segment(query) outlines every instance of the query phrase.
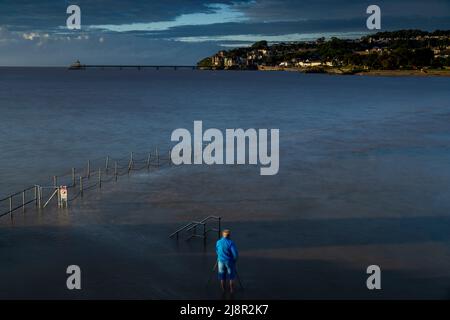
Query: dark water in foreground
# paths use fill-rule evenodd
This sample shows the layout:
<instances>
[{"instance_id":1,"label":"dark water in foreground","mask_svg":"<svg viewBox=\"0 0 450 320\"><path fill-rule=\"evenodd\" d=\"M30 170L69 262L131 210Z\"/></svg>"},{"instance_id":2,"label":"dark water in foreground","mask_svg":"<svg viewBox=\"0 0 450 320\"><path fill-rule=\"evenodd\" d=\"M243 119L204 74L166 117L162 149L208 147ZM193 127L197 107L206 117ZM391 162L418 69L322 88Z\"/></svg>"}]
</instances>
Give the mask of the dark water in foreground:
<instances>
[{"instance_id":1,"label":"dark water in foreground","mask_svg":"<svg viewBox=\"0 0 450 320\"><path fill-rule=\"evenodd\" d=\"M73 203L69 210L56 211L53 207L40 214L31 211L17 214L13 226L5 216L0 220L0 298L7 298L220 298L214 287L204 288L213 262L211 239L206 248L199 242L177 244L166 237L181 224L213 214L223 216L225 226L232 229L241 252L239 270L247 290L237 293L236 298L448 298L450 293L450 166L450 79L432 78L339 77L286 73L159 71L102 71L70 72L60 69L0 69L0 151L0 194L4 195L35 183L48 183L51 176L105 155L123 155L131 151L144 152L154 147L169 145L171 132L180 126L192 130L193 120L203 120L205 128L280 128L280 173L271 177L260 177L258 168L243 166L220 167L190 166L164 169L150 173L137 173ZM82 292L68 292L65 288L65 266L79 263L85 275ZM365 286L365 268L372 263L383 269L381 292L369 292Z\"/></svg>"}]
</instances>

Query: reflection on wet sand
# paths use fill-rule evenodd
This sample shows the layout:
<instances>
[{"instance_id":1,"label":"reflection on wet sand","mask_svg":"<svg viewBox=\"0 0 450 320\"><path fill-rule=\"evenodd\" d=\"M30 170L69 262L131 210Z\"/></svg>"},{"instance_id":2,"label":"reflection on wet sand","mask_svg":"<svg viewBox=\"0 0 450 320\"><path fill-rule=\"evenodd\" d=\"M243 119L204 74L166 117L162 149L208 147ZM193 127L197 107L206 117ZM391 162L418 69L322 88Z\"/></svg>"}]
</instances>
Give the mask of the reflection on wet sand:
<instances>
[{"instance_id":1,"label":"reflection on wet sand","mask_svg":"<svg viewBox=\"0 0 450 320\"><path fill-rule=\"evenodd\" d=\"M0 270L7 280L2 283L1 297L98 298L150 298L154 299L221 298L215 281L205 286L214 261L214 236L211 235L206 246L200 241L176 241L168 238L168 234L184 223L211 214L223 216L224 226L233 230L233 237L240 247L239 273L245 282L246 290L237 292L235 298L445 298L450 281L450 252L448 228L450 217L439 215L429 216L387 217L387 213L378 216L369 210L359 216L351 214L330 218L332 210L323 196L315 198L313 189L297 197L303 183L287 177L275 178L284 180L280 188L287 183L298 188L286 189L269 197L260 178L255 176L237 185L233 182L249 168L219 168L197 167L194 173L189 169L180 167L167 169L157 176L143 174L91 194L64 211L50 210L37 215L30 213L16 220L13 228L3 221L1 248L2 255L8 257ZM85 277L84 291L68 292L60 285L65 283L64 265L79 263ZM383 273L382 292L369 292L365 286L367 265L379 264ZM360 204L354 203L345 208L351 212ZM33 282L33 291L24 284ZM227 179L223 179L223 170L227 170ZM220 188L214 183L221 180Z\"/></svg>"}]
</instances>

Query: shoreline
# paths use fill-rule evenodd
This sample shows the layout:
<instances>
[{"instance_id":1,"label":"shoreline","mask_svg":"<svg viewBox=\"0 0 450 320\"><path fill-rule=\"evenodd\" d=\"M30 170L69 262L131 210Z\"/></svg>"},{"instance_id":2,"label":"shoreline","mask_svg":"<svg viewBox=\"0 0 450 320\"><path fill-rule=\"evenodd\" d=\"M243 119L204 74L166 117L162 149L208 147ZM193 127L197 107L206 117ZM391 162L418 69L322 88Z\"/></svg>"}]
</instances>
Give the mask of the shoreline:
<instances>
[{"instance_id":1,"label":"shoreline","mask_svg":"<svg viewBox=\"0 0 450 320\"><path fill-rule=\"evenodd\" d=\"M406 77L410 76L431 77L450 77L450 70L429 70L425 72L420 70L372 70L374 71L362 72L358 72L353 75L379 76L401 76Z\"/></svg>"},{"instance_id":2,"label":"shoreline","mask_svg":"<svg viewBox=\"0 0 450 320\"><path fill-rule=\"evenodd\" d=\"M422 77L450 77L450 69L438 70L433 69L431 70L374 70L362 71L344 70L332 68L328 69L309 69L289 67L261 66L259 68L254 70L250 69L221 69L197 67L196 71L252 71L271 72L269 71L278 72L297 72L305 74L322 74L346 76L356 75L359 76L375 76L398 77L411 77L415 76ZM41 67L29 66L0 66L1 69L61 69L67 70L67 67L59 66L45 66Z\"/></svg>"},{"instance_id":3,"label":"shoreline","mask_svg":"<svg viewBox=\"0 0 450 320\"><path fill-rule=\"evenodd\" d=\"M424 77L450 77L450 69L440 70L369 70L354 70L328 69L305 69L290 67L260 67L254 70L250 69L225 69L203 68L199 68L196 70L205 71L243 71L266 72L296 72L306 74L323 74L343 76L377 76L400 77L411 77L415 76Z\"/></svg>"},{"instance_id":4,"label":"shoreline","mask_svg":"<svg viewBox=\"0 0 450 320\"><path fill-rule=\"evenodd\" d=\"M260 67L257 71L275 71L298 72L308 74L323 74L336 75L340 75L377 76L389 76L393 77L397 76L402 77L414 76L429 77L450 77L450 69L438 70L432 69L434 70L367 70L361 71L345 70L333 68L304 69L298 68L272 67Z\"/></svg>"}]
</instances>

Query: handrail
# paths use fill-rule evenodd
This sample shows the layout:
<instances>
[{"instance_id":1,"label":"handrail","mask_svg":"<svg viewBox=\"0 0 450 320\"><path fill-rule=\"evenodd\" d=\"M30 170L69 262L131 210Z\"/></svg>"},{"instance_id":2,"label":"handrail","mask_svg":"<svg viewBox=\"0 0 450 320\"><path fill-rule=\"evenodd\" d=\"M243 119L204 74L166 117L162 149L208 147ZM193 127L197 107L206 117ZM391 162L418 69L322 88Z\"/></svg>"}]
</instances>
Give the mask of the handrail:
<instances>
[{"instance_id":1,"label":"handrail","mask_svg":"<svg viewBox=\"0 0 450 320\"><path fill-rule=\"evenodd\" d=\"M169 238L173 238L175 235L178 239L179 234L184 231L188 232L192 230L194 230L193 234L186 240L188 240L192 238L193 237L201 237L205 239L203 240L206 240L206 236L208 232L212 231L216 231L220 233L221 227L221 217L215 216L209 216L200 221L192 221L178 229L176 231L169 235ZM219 223L219 228L217 229L212 229L208 230L206 229L206 225L209 220L213 220L213 219L218 221ZM196 233L196 228L199 226L203 226L203 235L200 234L200 235Z\"/></svg>"},{"instance_id":2,"label":"handrail","mask_svg":"<svg viewBox=\"0 0 450 320\"><path fill-rule=\"evenodd\" d=\"M14 211L22 208L25 213L26 206L34 202L39 210L46 206L41 205L43 191L47 189L52 190L54 197L59 185L65 185L69 188L77 189L79 190L72 191L78 195L71 199L73 200L79 196L83 197L83 192L95 187L102 188L102 183L116 180L126 174L130 174L131 171L135 171L147 169L149 172L151 167L160 167L166 164L171 165L171 160L170 155L165 157L161 155L170 153L170 149L166 150L165 148L162 150L156 147L154 152L141 152L137 154L146 155L146 158L135 158L133 152L128 157L118 158L107 155L106 158L99 158L88 160L87 165L81 167L77 170L74 168L62 174L53 176L53 183L48 185L37 185L31 186L6 196L2 194L0 200L0 218L9 214L12 220ZM91 170L96 167L92 163L103 159L107 160L99 165L97 170ZM127 158L128 165L119 165L119 161L125 160ZM83 179L91 183L83 186ZM34 195L30 194L34 188ZM135 166L134 163L139 163L139 166ZM50 197L46 204L52 199ZM80 182L78 184L78 177Z\"/></svg>"},{"instance_id":3,"label":"handrail","mask_svg":"<svg viewBox=\"0 0 450 320\"><path fill-rule=\"evenodd\" d=\"M213 216L209 216L205 218L199 222L193 221L192 222L192 223L196 224L192 226L185 231L189 231L191 230L198 225L202 225L206 224L206 222L212 219L219 220L221 220L221 217Z\"/></svg>"},{"instance_id":4,"label":"handrail","mask_svg":"<svg viewBox=\"0 0 450 320\"><path fill-rule=\"evenodd\" d=\"M171 238L175 235L187 228L191 226L194 223L192 222L191 222L186 225L180 228L176 231L170 235L169 234L169 238Z\"/></svg>"},{"instance_id":5,"label":"handrail","mask_svg":"<svg viewBox=\"0 0 450 320\"><path fill-rule=\"evenodd\" d=\"M186 232L187 232L200 225L205 225L205 223L203 222L192 221L193 225L191 226L187 229L186 228Z\"/></svg>"},{"instance_id":6,"label":"handrail","mask_svg":"<svg viewBox=\"0 0 450 320\"><path fill-rule=\"evenodd\" d=\"M205 222L211 219L220 220L221 220L221 217L215 216L208 216L208 217L202 220L201 223L204 222Z\"/></svg>"},{"instance_id":7,"label":"handrail","mask_svg":"<svg viewBox=\"0 0 450 320\"><path fill-rule=\"evenodd\" d=\"M22 208L26 205L27 205L36 201L36 199L32 199L22 204L15 207L16 208L11 208L11 210L9 211L4 212L0 214L0 217L10 214L15 211Z\"/></svg>"},{"instance_id":8,"label":"handrail","mask_svg":"<svg viewBox=\"0 0 450 320\"><path fill-rule=\"evenodd\" d=\"M24 192L31 190L36 187L34 186L30 186L32 187L29 187L23 190L17 192L13 194L11 194L8 196L2 199L0 199L0 203L1 202L8 200L10 199L8 198L14 197L18 195L20 195Z\"/></svg>"}]
</instances>

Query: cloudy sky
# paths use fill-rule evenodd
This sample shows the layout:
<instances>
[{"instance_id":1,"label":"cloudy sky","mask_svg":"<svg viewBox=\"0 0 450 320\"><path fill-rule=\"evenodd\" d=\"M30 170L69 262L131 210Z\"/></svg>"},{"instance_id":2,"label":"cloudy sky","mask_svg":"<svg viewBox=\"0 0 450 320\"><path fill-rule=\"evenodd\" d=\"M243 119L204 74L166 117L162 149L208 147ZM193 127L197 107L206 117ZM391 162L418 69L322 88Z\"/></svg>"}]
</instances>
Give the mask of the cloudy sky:
<instances>
[{"instance_id":1,"label":"cloudy sky","mask_svg":"<svg viewBox=\"0 0 450 320\"><path fill-rule=\"evenodd\" d=\"M334 36L349 38L358 37L368 32L366 28L366 8L372 4L380 5L382 12L382 30L391 30L405 28L417 28L427 30L450 29L450 0L378 0L374 1L348 0L343 1L333 0L210 0L140 0L134 1L112 0L0 0L0 65L34 66L67 65L77 59L87 64L101 63L156 64L195 64L198 60L223 48L248 45L256 41L265 39L273 42L303 40ZM66 26L67 6L75 4L81 7L81 30L69 30Z\"/></svg>"}]
</instances>

